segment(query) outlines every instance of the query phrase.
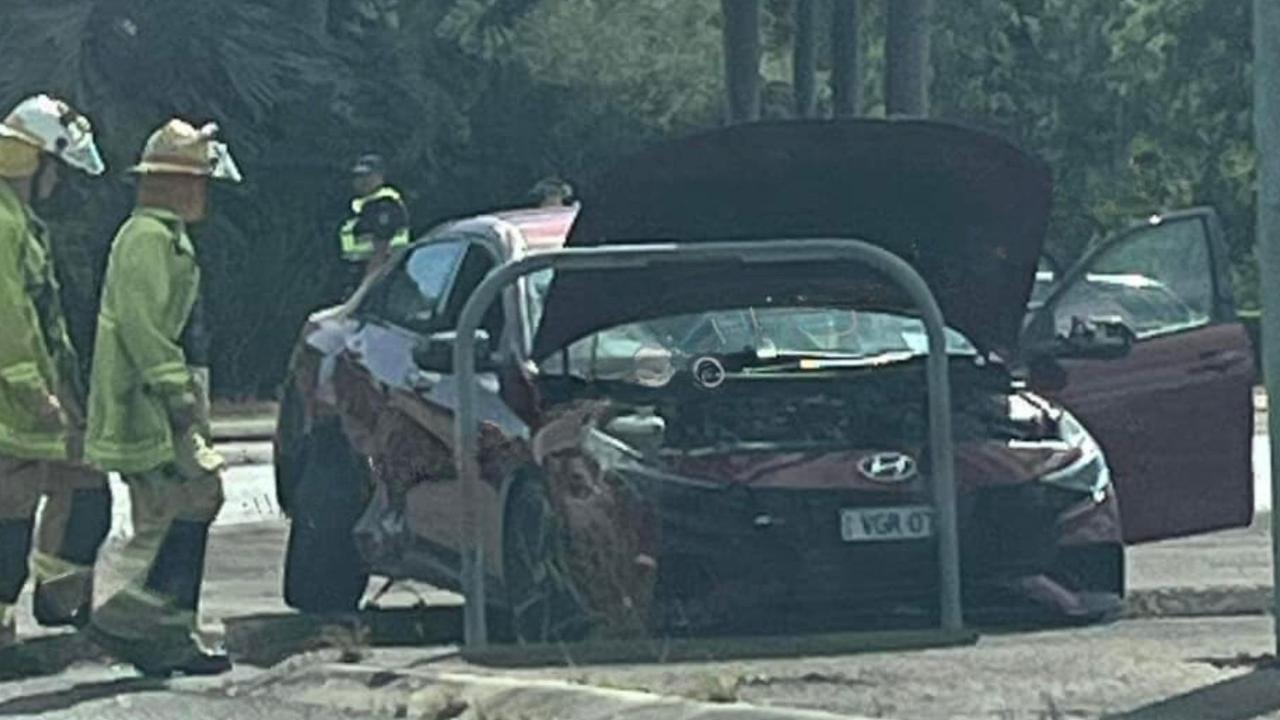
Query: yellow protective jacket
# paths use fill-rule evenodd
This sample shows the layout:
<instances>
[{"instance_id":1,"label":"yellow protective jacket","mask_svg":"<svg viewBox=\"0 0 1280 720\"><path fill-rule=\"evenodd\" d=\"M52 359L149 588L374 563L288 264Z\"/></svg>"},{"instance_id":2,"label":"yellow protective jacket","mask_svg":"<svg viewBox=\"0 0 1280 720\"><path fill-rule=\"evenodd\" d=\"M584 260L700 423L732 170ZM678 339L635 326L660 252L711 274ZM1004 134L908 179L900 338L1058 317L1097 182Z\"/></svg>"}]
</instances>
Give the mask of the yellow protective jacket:
<instances>
[{"instance_id":1,"label":"yellow protective jacket","mask_svg":"<svg viewBox=\"0 0 1280 720\"><path fill-rule=\"evenodd\" d=\"M200 276L193 247L184 222L170 211L141 207L124 223L113 242L104 285L91 377L86 454L88 461L104 470L138 475L175 461L177 445L171 419L176 412L192 413L197 404L193 381L180 340L199 291Z\"/></svg>"},{"instance_id":2,"label":"yellow protective jacket","mask_svg":"<svg viewBox=\"0 0 1280 720\"><path fill-rule=\"evenodd\" d=\"M362 233L362 220L367 205L378 203L389 203L395 206L398 211L395 218L389 218L400 225L390 239L390 246L394 248L407 246L411 240L407 213L402 196L394 187L384 186L369 195L354 199L351 205L352 215L343 225L340 232L341 257L348 262L366 262L373 257L375 249L369 234Z\"/></svg>"},{"instance_id":3,"label":"yellow protective jacket","mask_svg":"<svg viewBox=\"0 0 1280 720\"><path fill-rule=\"evenodd\" d=\"M8 184L0 181L0 454L18 458L64 460L68 458L68 417L50 413L50 395L55 396L75 381L76 365L75 354L68 337L46 228ZM65 409L74 412L78 398L62 397Z\"/></svg>"}]
</instances>

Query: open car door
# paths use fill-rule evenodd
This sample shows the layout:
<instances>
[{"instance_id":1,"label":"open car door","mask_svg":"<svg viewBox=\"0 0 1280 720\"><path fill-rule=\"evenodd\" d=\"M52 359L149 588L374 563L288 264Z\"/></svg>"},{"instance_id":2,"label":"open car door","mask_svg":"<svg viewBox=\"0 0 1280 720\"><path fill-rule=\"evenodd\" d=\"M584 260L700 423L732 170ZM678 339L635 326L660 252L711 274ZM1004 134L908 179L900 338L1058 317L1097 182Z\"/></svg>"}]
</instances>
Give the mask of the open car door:
<instances>
[{"instance_id":1,"label":"open car door","mask_svg":"<svg viewBox=\"0 0 1280 720\"><path fill-rule=\"evenodd\" d=\"M1033 387L1073 411L1103 447L1110 463L1119 498L1126 543L1148 541L1249 524L1253 510L1251 451L1253 424L1252 393L1255 371L1250 338L1235 313L1226 249L1215 210L1202 208L1157 217L1102 244L1069 273L1030 318L1023 347L1050 353L1031 360ZM1091 351L1072 340L1081 335L1093 337L1101 327L1122 340Z\"/></svg>"}]
</instances>

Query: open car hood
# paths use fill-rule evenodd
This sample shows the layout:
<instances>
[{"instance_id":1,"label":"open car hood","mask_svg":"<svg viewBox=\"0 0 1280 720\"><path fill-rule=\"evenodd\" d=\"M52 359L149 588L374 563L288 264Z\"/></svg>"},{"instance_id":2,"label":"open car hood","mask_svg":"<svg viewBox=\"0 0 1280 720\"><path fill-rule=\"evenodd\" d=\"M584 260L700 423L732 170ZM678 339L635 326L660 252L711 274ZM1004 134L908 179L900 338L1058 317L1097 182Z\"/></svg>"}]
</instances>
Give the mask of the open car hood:
<instances>
[{"instance_id":1,"label":"open car hood","mask_svg":"<svg viewBox=\"0 0 1280 720\"><path fill-rule=\"evenodd\" d=\"M846 237L869 241L902 256L920 272L937 297L947 322L985 349L1008 353L1014 350L1042 246L1050 206L1051 177L1045 164L993 135L948 124L909 120L845 120L762 123L736 126L653 147L616 166L589 190L566 243L570 247L631 243L732 241ZM649 318L753 305L835 305L913 311L910 301L889 280L853 263L796 263L768 266L663 265L639 269L558 273L551 283L533 349L538 359L600 329Z\"/></svg>"}]
</instances>

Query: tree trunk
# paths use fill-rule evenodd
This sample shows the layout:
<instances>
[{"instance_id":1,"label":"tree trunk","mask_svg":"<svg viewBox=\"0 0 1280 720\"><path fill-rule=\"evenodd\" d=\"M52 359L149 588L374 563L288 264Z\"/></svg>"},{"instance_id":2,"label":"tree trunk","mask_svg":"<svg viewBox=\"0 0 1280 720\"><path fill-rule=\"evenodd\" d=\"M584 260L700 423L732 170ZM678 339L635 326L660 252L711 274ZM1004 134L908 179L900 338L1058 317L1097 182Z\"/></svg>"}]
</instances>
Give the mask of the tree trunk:
<instances>
[{"instance_id":1,"label":"tree trunk","mask_svg":"<svg viewBox=\"0 0 1280 720\"><path fill-rule=\"evenodd\" d=\"M888 4L888 33L886 45L887 66L886 77L886 111L890 115L926 116L928 112L928 85L929 81L931 0L891 0Z\"/></svg>"},{"instance_id":2,"label":"tree trunk","mask_svg":"<svg viewBox=\"0 0 1280 720\"><path fill-rule=\"evenodd\" d=\"M860 13L860 0L835 0L834 4L831 31L833 62L832 83L835 117L856 117L862 113L862 67L859 37Z\"/></svg>"},{"instance_id":3,"label":"tree trunk","mask_svg":"<svg viewBox=\"0 0 1280 720\"><path fill-rule=\"evenodd\" d=\"M760 117L760 82L759 65L761 52L759 19L760 9L759 0L721 0L724 19L724 52L729 111L729 121L733 123L753 121Z\"/></svg>"},{"instance_id":4,"label":"tree trunk","mask_svg":"<svg viewBox=\"0 0 1280 720\"><path fill-rule=\"evenodd\" d=\"M793 67L793 80L796 117L809 118L816 116L816 72L817 46L815 34L816 30L816 0L797 0L796 13Z\"/></svg>"},{"instance_id":5,"label":"tree trunk","mask_svg":"<svg viewBox=\"0 0 1280 720\"><path fill-rule=\"evenodd\" d=\"M1253 116L1258 168L1255 241L1257 255L1261 265L1263 367L1267 391L1273 407L1280 403L1280 6L1272 0L1253 0ZM1270 447L1272 508L1280 501L1280 480L1276 474L1280 464L1280 443L1273 441ZM1272 524L1272 570L1280 577L1280 526ZM1269 417L1269 429L1272 438L1280 437L1280 413L1273 410ZM1280 625L1273 625L1275 647L1280 653ZM1280 593L1272 603L1276 618L1280 618Z\"/></svg>"}]
</instances>

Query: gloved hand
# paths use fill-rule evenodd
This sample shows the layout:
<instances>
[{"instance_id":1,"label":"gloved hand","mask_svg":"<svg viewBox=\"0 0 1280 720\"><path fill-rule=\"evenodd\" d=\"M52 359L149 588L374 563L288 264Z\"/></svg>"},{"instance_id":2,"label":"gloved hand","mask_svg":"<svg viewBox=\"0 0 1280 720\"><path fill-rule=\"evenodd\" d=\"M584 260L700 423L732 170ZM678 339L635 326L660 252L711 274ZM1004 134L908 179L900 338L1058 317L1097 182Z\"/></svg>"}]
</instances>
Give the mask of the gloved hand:
<instances>
[{"instance_id":1,"label":"gloved hand","mask_svg":"<svg viewBox=\"0 0 1280 720\"><path fill-rule=\"evenodd\" d=\"M56 394L50 394L46 396L45 408L43 409L42 416L52 419L62 419L64 410L61 402Z\"/></svg>"},{"instance_id":2,"label":"gloved hand","mask_svg":"<svg viewBox=\"0 0 1280 720\"><path fill-rule=\"evenodd\" d=\"M196 479L220 473L226 466L226 459L212 447L208 439L202 436L194 426L189 426L187 431L175 439L175 463L182 476L188 479Z\"/></svg>"},{"instance_id":3,"label":"gloved hand","mask_svg":"<svg viewBox=\"0 0 1280 720\"><path fill-rule=\"evenodd\" d=\"M67 421L65 410L59 398L54 394L49 394L41 396L36 412L42 424L48 427L57 427L65 425Z\"/></svg>"}]
</instances>

